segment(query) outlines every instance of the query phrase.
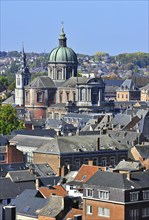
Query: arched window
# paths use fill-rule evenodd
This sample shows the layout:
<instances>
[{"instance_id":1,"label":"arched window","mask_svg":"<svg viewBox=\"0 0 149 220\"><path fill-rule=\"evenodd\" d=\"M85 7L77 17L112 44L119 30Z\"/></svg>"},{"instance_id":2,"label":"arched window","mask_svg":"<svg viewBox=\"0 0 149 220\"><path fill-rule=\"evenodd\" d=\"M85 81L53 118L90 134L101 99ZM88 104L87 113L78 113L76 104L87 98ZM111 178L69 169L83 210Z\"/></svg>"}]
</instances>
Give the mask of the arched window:
<instances>
[{"instance_id":1,"label":"arched window","mask_svg":"<svg viewBox=\"0 0 149 220\"><path fill-rule=\"evenodd\" d=\"M57 72L57 79L60 80L62 79L62 69L58 69Z\"/></svg>"}]
</instances>

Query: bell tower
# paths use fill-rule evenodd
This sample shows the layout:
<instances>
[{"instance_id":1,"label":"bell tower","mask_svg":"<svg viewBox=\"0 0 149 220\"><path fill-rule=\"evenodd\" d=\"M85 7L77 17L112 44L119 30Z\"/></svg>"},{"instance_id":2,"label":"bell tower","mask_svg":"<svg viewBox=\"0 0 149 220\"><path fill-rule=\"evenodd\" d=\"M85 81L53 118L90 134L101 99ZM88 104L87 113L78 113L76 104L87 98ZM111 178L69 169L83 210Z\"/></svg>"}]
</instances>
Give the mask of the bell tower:
<instances>
[{"instance_id":1,"label":"bell tower","mask_svg":"<svg viewBox=\"0 0 149 220\"><path fill-rule=\"evenodd\" d=\"M24 51L24 46L22 46L22 50L20 62L21 62L21 66L19 71L20 72L16 73L16 81L15 98L15 104L20 106L24 106L25 102L25 86L29 84L31 80L31 75L27 66L26 65L26 55Z\"/></svg>"}]
</instances>

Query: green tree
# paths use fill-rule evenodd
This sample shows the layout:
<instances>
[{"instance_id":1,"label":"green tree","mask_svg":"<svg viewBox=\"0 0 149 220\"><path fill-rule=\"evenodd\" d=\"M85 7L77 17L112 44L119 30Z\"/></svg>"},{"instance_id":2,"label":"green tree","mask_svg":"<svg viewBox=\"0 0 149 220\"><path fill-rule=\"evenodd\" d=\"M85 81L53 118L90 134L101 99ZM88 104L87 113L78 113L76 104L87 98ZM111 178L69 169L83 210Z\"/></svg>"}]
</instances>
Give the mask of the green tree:
<instances>
[{"instance_id":1,"label":"green tree","mask_svg":"<svg viewBox=\"0 0 149 220\"><path fill-rule=\"evenodd\" d=\"M1 106L0 107L0 134L6 135L11 133L14 129L22 129L24 127L23 122L24 121L21 121L17 118L16 113L16 109L10 105L8 103L7 105Z\"/></svg>"}]
</instances>

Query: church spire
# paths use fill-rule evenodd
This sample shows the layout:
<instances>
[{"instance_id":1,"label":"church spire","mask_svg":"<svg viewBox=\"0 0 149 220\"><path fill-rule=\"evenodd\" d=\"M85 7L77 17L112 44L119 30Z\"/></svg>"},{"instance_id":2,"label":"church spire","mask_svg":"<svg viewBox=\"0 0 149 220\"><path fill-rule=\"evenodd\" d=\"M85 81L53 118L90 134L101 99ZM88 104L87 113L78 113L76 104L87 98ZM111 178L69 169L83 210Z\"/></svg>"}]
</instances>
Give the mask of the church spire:
<instances>
[{"instance_id":1,"label":"church spire","mask_svg":"<svg viewBox=\"0 0 149 220\"><path fill-rule=\"evenodd\" d=\"M24 44L22 42L22 48L21 61L21 69L25 71L26 67L26 55L24 51Z\"/></svg>"},{"instance_id":2,"label":"church spire","mask_svg":"<svg viewBox=\"0 0 149 220\"><path fill-rule=\"evenodd\" d=\"M67 47L67 42L66 44L67 39L65 35L64 28L64 24L62 21L61 31L59 37L59 47Z\"/></svg>"}]
</instances>

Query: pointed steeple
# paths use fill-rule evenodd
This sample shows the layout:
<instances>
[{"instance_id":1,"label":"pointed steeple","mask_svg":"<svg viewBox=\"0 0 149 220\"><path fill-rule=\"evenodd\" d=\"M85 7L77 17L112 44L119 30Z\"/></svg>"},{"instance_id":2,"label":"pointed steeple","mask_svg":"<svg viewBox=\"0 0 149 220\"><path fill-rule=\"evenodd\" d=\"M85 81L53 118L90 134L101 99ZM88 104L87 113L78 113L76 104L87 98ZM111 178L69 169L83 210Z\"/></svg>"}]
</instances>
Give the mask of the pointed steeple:
<instances>
[{"instance_id":1,"label":"pointed steeple","mask_svg":"<svg viewBox=\"0 0 149 220\"><path fill-rule=\"evenodd\" d=\"M67 42L66 44L67 39L65 34L64 31L64 25L62 21L61 31L59 37L59 47L67 47Z\"/></svg>"},{"instance_id":2,"label":"pointed steeple","mask_svg":"<svg viewBox=\"0 0 149 220\"><path fill-rule=\"evenodd\" d=\"M24 45L22 43L22 48L21 61L21 69L25 71L26 67L26 55L24 51Z\"/></svg>"}]
</instances>

